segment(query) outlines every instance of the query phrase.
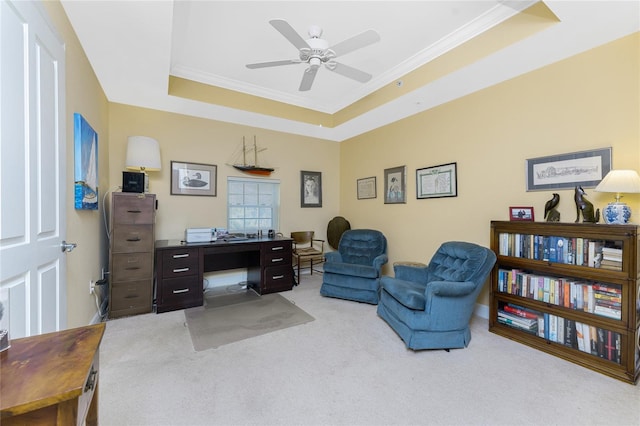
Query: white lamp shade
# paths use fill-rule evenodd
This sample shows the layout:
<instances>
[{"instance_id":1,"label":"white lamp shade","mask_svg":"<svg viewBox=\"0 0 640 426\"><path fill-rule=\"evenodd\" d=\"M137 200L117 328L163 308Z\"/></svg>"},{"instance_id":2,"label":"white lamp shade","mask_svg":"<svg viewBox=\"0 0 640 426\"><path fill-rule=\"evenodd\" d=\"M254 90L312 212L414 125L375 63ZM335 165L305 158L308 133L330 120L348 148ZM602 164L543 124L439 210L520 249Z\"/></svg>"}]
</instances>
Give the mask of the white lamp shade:
<instances>
[{"instance_id":1,"label":"white lamp shade","mask_svg":"<svg viewBox=\"0 0 640 426\"><path fill-rule=\"evenodd\" d=\"M594 190L599 192L618 193L640 193L640 177L635 170L611 170L597 186Z\"/></svg>"},{"instance_id":2,"label":"white lamp shade","mask_svg":"<svg viewBox=\"0 0 640 426\"><path fill-rule=\"evenodd\" d=\"M156 171L161 170L161 162L159 146L158 142L152 138L144 136L130 136L128 139L127 152L125 165L127 169L133 170Z\"/></svg>"}]
</instances>

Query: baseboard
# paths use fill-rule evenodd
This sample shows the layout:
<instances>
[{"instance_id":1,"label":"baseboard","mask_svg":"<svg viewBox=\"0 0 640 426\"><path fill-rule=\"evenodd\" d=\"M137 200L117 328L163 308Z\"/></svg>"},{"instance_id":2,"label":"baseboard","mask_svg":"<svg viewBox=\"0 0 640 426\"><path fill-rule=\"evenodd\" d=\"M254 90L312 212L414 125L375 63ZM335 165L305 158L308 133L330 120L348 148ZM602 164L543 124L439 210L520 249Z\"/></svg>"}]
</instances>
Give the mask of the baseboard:
<instances>
[{"instance_id":1,"label":"baseboard","mask_svg":"<svg viewBox=\"0 0 640 426\"><path fill-rule=\"evenodd\" d=\"M489 318L489 308L487 305L477 304L474 310L475 315L488 320Z\"/></svg>"}]
</instances>

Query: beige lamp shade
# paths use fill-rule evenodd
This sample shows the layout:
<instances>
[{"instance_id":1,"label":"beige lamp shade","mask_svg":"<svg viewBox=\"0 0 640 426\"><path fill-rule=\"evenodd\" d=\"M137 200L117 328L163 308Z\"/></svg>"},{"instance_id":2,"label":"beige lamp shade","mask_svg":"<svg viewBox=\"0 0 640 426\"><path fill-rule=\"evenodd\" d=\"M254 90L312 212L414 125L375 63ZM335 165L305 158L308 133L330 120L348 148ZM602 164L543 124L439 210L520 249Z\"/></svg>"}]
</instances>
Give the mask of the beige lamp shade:
<instances>
[{"instance_id":1,"label":"beige lamp shade","mask_svg":"<svg viewBox=\"0 0 640 426\"><path fill-rule=\"evenodd\" d=\"M155 139L144 136L130 136L128 139L127 152L125 166L127 169L145 171L157 171L161 170L161 161L159 145Z\"/></svg>"},{"instance_id":2,"label":"beige lamp shade","mask_svg":"<svg viewBox=\"0 0 640 426\"><path fill-rule=\"evenodd\" d=\"M599 192L616 193L615 202L609 203L603 210L603 217L606 224L624 224L628 223L632 213L630 207L621 201L622 193L640 193L640 177L635 170L611 170L596 187L594 190Z\"/></svg>"}]
</instances>

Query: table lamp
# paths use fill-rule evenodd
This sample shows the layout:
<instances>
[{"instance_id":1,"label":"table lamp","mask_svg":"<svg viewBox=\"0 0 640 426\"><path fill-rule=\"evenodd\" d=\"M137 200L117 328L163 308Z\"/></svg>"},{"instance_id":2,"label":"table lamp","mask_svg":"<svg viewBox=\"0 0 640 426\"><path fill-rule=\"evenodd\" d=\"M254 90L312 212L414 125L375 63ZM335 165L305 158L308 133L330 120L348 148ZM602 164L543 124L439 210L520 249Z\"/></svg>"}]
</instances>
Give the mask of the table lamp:
<instances>
[{"instance_id":1,"label":"table lamp","mask_svg":"<svg viewBox=\"0 0 640 426\"><path fill-rule=\"evenodd\" d=\"M631 215L631 210L628 205L620 201L621 193L640 193L640 177L635 170L611 170L597 186L594 190L600 192L616 193L615 201L608 204L603 210L603 217L606 224L627 224Z\"/></svg>"},{"instance_id":2,"label":"table lamp","mask_svg":"<svg viewBox=\"0 0 640 426\"><path fill-rule=\"evenodd\" d=\"M157 171L161 170L161 162L159 146L158 142L152 138L144 136L130 136L128 139L127 152L125 165L128 170L138 170L144 173L144 192L149 193L149 178L146 171Z\"/></svg>"}]
</instances>

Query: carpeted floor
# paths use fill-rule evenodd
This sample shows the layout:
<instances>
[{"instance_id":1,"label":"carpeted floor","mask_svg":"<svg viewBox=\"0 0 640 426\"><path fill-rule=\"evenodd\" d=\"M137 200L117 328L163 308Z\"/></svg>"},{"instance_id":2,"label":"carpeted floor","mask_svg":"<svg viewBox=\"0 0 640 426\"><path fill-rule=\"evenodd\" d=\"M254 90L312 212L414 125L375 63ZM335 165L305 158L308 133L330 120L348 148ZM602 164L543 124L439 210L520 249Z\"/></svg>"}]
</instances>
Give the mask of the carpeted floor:
<instances>
[{"instance_id":1,"label":"carpeted floor","mask_svg":"<svg viewBox=\"0 0 640 426\"><path fill-rule=\"evenodd\" d=\"M376 306L323 297L319 293L322 275L303 275L301 285L280 294L314 317L314 321L198 352L193 349L183 311L141 315L109 321L101 346L99 386L99 418L101 426L248 425L363 425L577 425L640 425L640 386L633 386L488 332L486 319L474 317L472 321L472 339L468 348L445 351L408 351L398 336L376 313Z\"/></svg>"},{"instance_id":2,"label":"carpeted floor","mask_svg":"<svg viewBox=\"0 0 640 426\"><path fill-rule=\"evenodd\" d=\"M292 302L279 294L268 294L260 296L251 290L244 290L236 292L227 292L223 290L219 292L211 292L206 294L204 307L189 308L184 311L187 326L189 330L194 349L200 351L219 347L226 344L250 338L306 323L315 319Z\"/></svg>"}]
</instances>

